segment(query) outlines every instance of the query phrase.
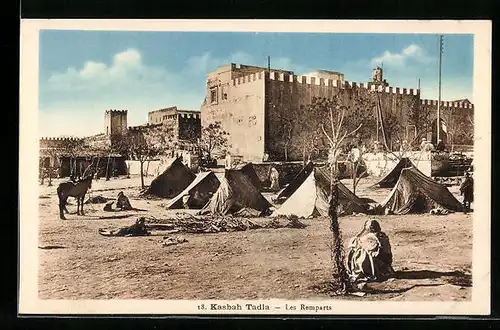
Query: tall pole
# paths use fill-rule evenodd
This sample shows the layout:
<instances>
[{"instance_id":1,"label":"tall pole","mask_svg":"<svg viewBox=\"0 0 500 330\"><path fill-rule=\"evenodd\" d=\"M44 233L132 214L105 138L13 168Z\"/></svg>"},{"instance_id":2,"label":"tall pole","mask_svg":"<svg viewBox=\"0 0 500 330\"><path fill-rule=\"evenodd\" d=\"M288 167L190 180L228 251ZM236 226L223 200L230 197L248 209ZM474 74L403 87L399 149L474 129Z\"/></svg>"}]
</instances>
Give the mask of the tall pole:
<instances>
[{"instance_id":1,"label":"tall pole","mask_svg":"<svg viewBox=\"0 0 500 330\"><path fill-rule=\"evenodd\" d=\"M441 95L441 78L442 64L443 44L443 35L439 35L439 66L438 91L438 97L437 118L437 124L436 122L437 128L436 142L437 144L440 138L440 127L441 129L440 120L440 115Z\"/></svg>"},{"instance_id":2,"label":"tall pole","mask_svg":"<svg viewBox=\"0 0 500 330\"><path fill-rule=\"evenodd\" d=\"M270 72L270 56L267 57L268 63L268 72Z\"/></svg>"}]
</instances>

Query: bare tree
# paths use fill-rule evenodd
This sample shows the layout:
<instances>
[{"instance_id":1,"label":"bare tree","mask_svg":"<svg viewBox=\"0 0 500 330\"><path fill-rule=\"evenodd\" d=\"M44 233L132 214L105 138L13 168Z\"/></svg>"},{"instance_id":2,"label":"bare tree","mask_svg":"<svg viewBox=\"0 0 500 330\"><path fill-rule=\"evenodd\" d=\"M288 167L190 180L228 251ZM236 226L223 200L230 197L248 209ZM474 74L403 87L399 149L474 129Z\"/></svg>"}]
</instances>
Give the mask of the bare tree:
<instances>
[{"instance_id":1,"label":"bare tree","mask_svg":"<svg viewBox=\"0 0 500 330\"><path fill-rule=\"evenodd\" d=\"M284 158L285 161L288 161L288 157L289 147L293 137L292 133L294 132L294 127L296 124L295 120L289 115L294 112L290 111L285 116L277 114L276 115L280 122L279 125L276 126L279 131L278 135L281 135L281 145L283 146Z\"/></svg>"},{"instance_id":2,"label":"bare tree","mask_svg":"<svg viewBox=\"0 0 500 330\"><path fill-rule=\"evenodd\" d=\"M137 160L140 164L140 168L141 188L144 189L145 188L144 177L144 163L159 154L158 144L154 139L150 139L146 132L138 130L136 131L130 131L125 135L122 138L118 148L120 152L127 155L129 159Z\"/></svg>"},{"instance_id":3,"label":"bare tree","mask_svg":"<svg viewBox=\"0 0 500 330\"><path fill-rule=\"evenodd\" d=\"M416 132L414 138L407 143L414 148L418 146L418 144L422 138L426 136L430 132L432 127L431 118L431 108L424 105L421 105L415 100L413 104L411 104L410 109L408 114L410 123L415 127Z\"/></svg>"},{"instance_id":4,"label":"bare tree","mask_svg":"<svg viewBox=\"0 0 500 330\"><path fill-rule=\"evenodd\" d=\"M304 165L313 158L313 154L321 152L324 146L322 133L321 129L316 120L311 120L311 118L318 118L322 115L319 108L313 105L320 99L314 98L312 104L307 107L301 105L299 113L302 117L294 118L294 122L296 126L298 125L300 129L295 130L297 137L294 142L299 150L302 149L302 158Z\"/></svg>"},{"instance_id":5,"label":"bare tree","mask_svg":"<svg viewBox=\"0 0 500 330\"><path fill-rule=\"evenodd\" d=\"M338 293L344 294L348 292L349 285L349 281L344 262L344 252L338 220L338 161L342 145L345 139L357 132L363 126L360 124L354 129L348 131L345 127L345 117L347 108L337 95L335 98L328 100L324 99L316 101L312 106L326 115L329 120L329 126L325 127L325 124L321 124L321 129L329 144L329 154L328 161L330 168L330 195L329 208L330 226L333 236L332 255L334 266L332 273L334 279L338 279Z\"/></svg>"},{"instance_id":6,"label":"bare tree","mask_svg":"<svg viewBox=\"0 0 500 330\"><path fill-rule=\"evenodd\" d=\"M458 125L456 130L457 140L458 144L469 145L474 145L474 120L473 115L469 114L463 114L455 117Z\"/></svg>"},{"instance_id":7,"label":"bare tree","mask_svg":"<svg viewBox=\"0 0 500 330\"><path fill-rule=\"evenodd\" d=\"M175 136L175 132L173 128L168 125L164 124L148 129L144 134L145 138L150 146L155 152L154 156L165 156L169 154L173 151L178 147L179 143ZM153 156L147 159L146 171L146 175L148 175L150 162L153 160ZM187 143L192 143L191 141L187 141Z\"/></svg>"},{"instance_id":8,"label":"bare tree","mask_svg":"<svg viewBox=\"0 0 500 330\"><path fill-rule=\"evenodd\" d=\"M225 153L229 147L228 140L229 133L223 130L220 122L214 122L216 123L211 123L205 127L202 128L202 135L200 141L199 146L201 153L207 156L208 160L212 159L215 152L221 153Z\"/></svg>"},{"instance_id":9,"label":"bare tree","mask_svg":"<svg viewBox=\"0 0 500 330\"><path fill-rule=\"evenodd\" d=\"M43 162L43 171L42 178L46 176L47 176L48 180L48 186L52 186L52 181L55 169L59 163L61 154L61 149L54 146L50 147L49 147L44 150L45 157L44 159L49 159L47 166L45 166L45 160Z\"/></svg>"},{"instance_id":10,"label":"bare tree","mask_svg":"<svg viewBox=\"0 0 500 330\"><path fill-rule=\"evenodd\" d=\"M83 139L69 138L61 141L60 146L60 156L64 156L69 158L70 177L74 177L78 176L76 172L77 158L86 148L82 140Z\"/></svg>"}]
</instances>

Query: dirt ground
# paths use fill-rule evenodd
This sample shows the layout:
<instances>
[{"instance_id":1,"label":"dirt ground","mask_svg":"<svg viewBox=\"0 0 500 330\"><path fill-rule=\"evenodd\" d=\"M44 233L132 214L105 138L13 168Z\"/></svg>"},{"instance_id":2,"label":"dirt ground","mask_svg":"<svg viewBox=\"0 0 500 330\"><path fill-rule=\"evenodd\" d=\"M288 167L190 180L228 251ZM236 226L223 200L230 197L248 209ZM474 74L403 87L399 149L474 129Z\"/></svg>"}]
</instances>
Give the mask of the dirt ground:
<instances>
[{"instance_id":1,"label":"dirt ground","mask_svg":"<svg viewBox=\"0 0 500 330\"><path fill-rule=\"evenodd\" d=\"M76 216L76 200L70 199L68 220L59 220L56 191L58 180L49 188L46 183L40 187L39 209L40 213L39 247L54 246L50 249L39 248L40 265L39 274L39 295L41 299L264 299L271 298L294 299L332 299L325 285L332 277L329 245L331 241L328 219L322 218L300 220L308 226L303 229L286 228L200 234L178 233L174 235L186 238L188 242L165 247L161 243L169 233L164 231L153 231L149 237L105 237L98 234L98 228L114 228L131 225L140 214L160 219L171 217L181 210L165 210L166 200L148 200L139 198L139 177L94 181L89 195L113 198L122 190L130 199L133 206L145 211L126 211L111 213L102 211L103 204L85 204L86 216ZM457 213L442 216L420 215L392 216L377 216L383 230L390 237L394 258L395 278L381 283L369 283L365 297L347 296L333 299L379 300L424 300L453 301L471 300L472 215ZM340 226L345 243L361 229L367 215L340 217ZM391 189L370 189L366 187L374 181L368 178L361 181L356 194L381 202ZM127 216L120 219L98 219L103 216L119 215ZM264 223L270 219L261 218L251 220ZM457 188L453 187L449 190L456 194Z\"/></svg>"}]
</instances>

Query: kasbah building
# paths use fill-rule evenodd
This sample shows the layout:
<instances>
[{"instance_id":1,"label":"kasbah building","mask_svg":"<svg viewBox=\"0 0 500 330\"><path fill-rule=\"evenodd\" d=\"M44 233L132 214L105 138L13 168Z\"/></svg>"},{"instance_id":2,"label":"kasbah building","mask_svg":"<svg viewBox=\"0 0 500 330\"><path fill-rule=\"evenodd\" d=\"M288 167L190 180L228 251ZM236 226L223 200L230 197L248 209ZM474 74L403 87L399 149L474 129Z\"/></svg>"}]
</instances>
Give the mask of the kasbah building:
<instances>
[{"instance_id":1,"label":"kasbah building","mask_svg":"<svg viewBox=\"0 0 500 330\"><path fill-rule=\"evenodd\" d=\"M330 99L338 95L352 111L355 119L358 115L355 111L362 111L356 103L358 99L377 99L383 118L390 118L399 124L399 136L410 141L424 136L436 145L436 121L438 100L420 99L420 89L392 87L385 83L382 69L378 67L373 71L372 82L360 83L345 81L342 73L327 71L319 71L301 76L294 75L292 71L278 70L246 65L228 64L208 74L206 98L201 108L202 127L213 122L221 122L222 127L229 133L230 154L242 156L245 161L260 162L264 159L271 161L285 161L284 145L287 144L287 160L302 160L304 155L304 138L302 134L308 134L304 128L318 126L324 123L329 124L327 116L311 116L306 109L316 97ZM453 143L457 145L472 147L474 139L470 134L473 130L474 105L467 99L450 101L441 101L440 111L442 120L447 128L440 131L440 137L446 145L451 141L451 130L456 131ZM376 129L364 133L362 138L367 144L376 139ZM373 107L368 115L376 122L377 109ZM292 125L291 135L287 135L283 125ZM388 142L388 144L396 141L396 133ZM460 130L454 127L460 125L464 126Z\"/></svg>"},{"instance_id":2,"label":"kasbah building","mask_svg":"<svg viewBox=\"0 0 500 330\"><path fill-rule=\"evenodd\" d=\"M207 74L206 95L200 110L184 110L173 107L149 111L147 124L131 127L127 126L127 110L105 110L104 133L76 140L86 141L98 147L110 147L113 139L129 132L140 133L160 125L168 125L181 148L193 154L195 149L188 146L201 137L202 128L211 123L219 122L228 135L229 154L247 162L260 163L265 161L280 162L304 160L304 134L308 134L304 127L319 126L328 119L323 116L311 116L306 109L316 98L332 99L337 94L353 113L355 119L361 109L355 102L361 99L377 99L378 108L366 109L373 118L372 122L376 122L377 111L381 112L382 118L391 118L399 123L399 135L410 141L423 136L436 144L436 128L437 100L420 99L420 89L393 87L384 82L382 68L374 68L372 81L364 83L347 82L342 73L322 70L299 76L290 71L230 63L220 67L215 71ZM441 119L446 123L447 131L440 130L440 138L447 144L453 137L453 143L471 149L473 144L473 137L466 131L473 132L474 105L467 99L441 102ZM70 138L41 138L40 143L40 163L42 168L49 165L59 167L60 177L69 176L67 156L51 156L46 150L61 148ZM125 174L124 158L120 155L108 155L104 158L115 160L113 164L119 174ZM362 137L367 144L377 139L375 130L365 130ZM84 168L89 162L89 155L78 155L81 160L80 168ZM318 136L325 146L324 136ZM396 139L389 137L389 143ZM457 131L452 137L451 130ZM454 129L460 124L462 129Z\"/></svg>"},{"instance_id":3,"label":"kasbah building","mask_svg":"<svg viewBox=\"0 0 500 330\"><path fill-rule=\"evenodd\" d=\"M172 150L172 156L183 155L188 165L190 164L190 157L185 157L193 152L193 142L198 140L201 136L201 118L199 110L183 110L175 106L148 112L148 123L137 126L127 126L127 120L128 110L109 109L104 111L104 122L103 133L82 138L40 138L40 167L44 169L55 168L59 177L68 177L71 172L70 167L74 166L75 172L80 175L92 162L93 158L99 158L98 165L99 165L98 176L112 176L128 174L129 168L127 168L126 160L131 160L120 154L107 152L126 134L142 134L147 131L163 126L177 147L176 150ZM79 151L75 156L67 152L71 147L80 144L85 144L93 149L86 152Z\"/></svg>"}]
</instances>

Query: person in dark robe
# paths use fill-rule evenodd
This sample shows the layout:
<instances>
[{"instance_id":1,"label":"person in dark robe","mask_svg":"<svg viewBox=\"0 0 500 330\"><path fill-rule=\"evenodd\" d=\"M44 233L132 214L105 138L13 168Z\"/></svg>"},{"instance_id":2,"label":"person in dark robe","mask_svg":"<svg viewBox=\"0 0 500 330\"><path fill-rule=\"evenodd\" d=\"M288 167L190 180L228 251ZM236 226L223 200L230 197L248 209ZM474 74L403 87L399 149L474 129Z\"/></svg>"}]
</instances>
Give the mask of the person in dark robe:
<instances>
[{"instance_id":1,"label":"person in dark robe","mask_svg":"<svg viewBox=\"0 0 500 330\"><path fill-rule=\"evenodd\" d=\"M145 217L140 217L135 223L130 226L121 228L116 230L110 230L99 228L99 234L105 236L119 236L123 237L138 236L149 236L151 233L147 229L145 222Z\"/></svg>"},{"instance_id":2,"label":"person in dark robe","mask_svg":"<svg viewBox=\"0 0 500 330\"><path fill-rule=\"evenodd\" d=\"M133 208L128 198L129 197L126 197L122 191L118 193L116 204L116 208L120 210L133 210Z\"/></svg>"},{"instance_id":3,"label":"person in dark robe","mask_svg":"<svg viewBox=\"0 0 500 330\"><path fill-rule=\"evenodd\" d=\"M462 183L460 187L460 192L463 197L463 203L464 213L471 211L471 210L470 206L473 201L473 196L474 186L473 179L470 175L468 171L465 174L465 179Z\"/></svg>"},{"instance_id":4,"label":"person in dark robe","mask_svg":"<svg viewBox=\"0 0 500 330\"><path fill-rule=\"evenodd\" d=\"M446 147L444 143L441 139L439 139L437 144L436 149L439 152L444 152L446 149Z\"/></svg>"},{"instance_id":5,"label":"person in dark robe","mask_svg":"<svg viewBox=\"0 0 500 330\"><path fill-rule=\"evenodd\" d=\"M389 237L382 231L379 222L372 219L366 221L361 231L353 238L349 242L346 260L346 269L351 282L359 287L363 287L368 281L379 281L384 280L390 277L395 273L392 266L393 258Z\"/></svg>"}]
</instances>

